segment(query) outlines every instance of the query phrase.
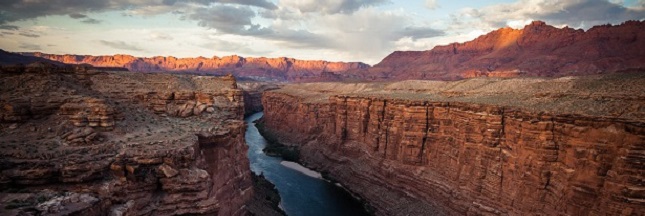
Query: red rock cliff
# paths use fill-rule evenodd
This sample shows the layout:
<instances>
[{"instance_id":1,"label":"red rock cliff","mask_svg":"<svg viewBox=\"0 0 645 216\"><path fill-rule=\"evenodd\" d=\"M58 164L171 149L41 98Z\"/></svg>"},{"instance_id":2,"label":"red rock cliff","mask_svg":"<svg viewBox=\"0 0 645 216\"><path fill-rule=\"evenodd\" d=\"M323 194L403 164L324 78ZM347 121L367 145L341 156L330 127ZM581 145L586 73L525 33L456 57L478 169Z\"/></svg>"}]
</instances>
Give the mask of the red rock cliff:
<instances>
[{"instance_id":1,"label":"red rock cliff","mask_svg":"<svg viewBox=\"0 0 645 216\"><path fill-rule=\"evenodd\" d=\"M84 70L64 73L46 70L32 70L31 63L23 73L6 73L0 67L0 215L248 215L246 205L254 194L244 140L245 125L242 118L244 112L242 93L233 77L209 77L121 72L109 73Z\"/></svg>"},{"instance_id":2,"label":"red rock cliff","mask_svg":"<svg viewBox=\"0 0 645 216\"><path fill-rule=\"evenodd\" d=\"M316 60L301 60L290 58L246 58L238 56L233 56L206 58L202 57L190 58L160 57L142 58L125 55L104 56L58 55L39 53L25 53L25 54L70 64L89 64L99 67L125 67L131 71L146 72L194 72L221 75L231 73L238 77L248 77L263 80L296 81L325 80L320 78L323 72L341 73L351 69L357 69L368 68L369 65L359 62L332 62Z\"/></svg>"},{"instance_id":3,"label":"red rock cliff","mask_svg":"<svg viewBox=\"0 0 645 216\"><path fill-rule=\"evenodd\" d=\"M559 79L553 80L520 79L506 80L476 79L458 83L419 81L389 84L316 84L287 86L281 90L266 92L263 97L266 128L285 144L299 147L302 161L307 165L327 174L367 201L378 215L641 215L645 214L645 201L643 195L645 132L645 114L642 109L645 102L641 84L645 79L642 75L628 77Z\"/></svg>"},{"instance_id":4,"label":"red rock cliff","mask_svg":"<svg viewBox=\"0 0 645 216\"><path fill-rule=\"evenodd\" d=\"M535 21L521 29L502 28L464 43L455 43L443 46L438 46L428 51L398 51L394 52L370 69L355 71L358 77L362 77L366 79L389 80L420 79L449 80L481 76L499 76L503 77L514 76L533 76L554 77L608 73L634 68L645 68L645 49L645 21L628 21L622 24L614 26L608 25L596 26L586 31L569 28L556 28L539 21Z\"/></svg>"}]
</instances>

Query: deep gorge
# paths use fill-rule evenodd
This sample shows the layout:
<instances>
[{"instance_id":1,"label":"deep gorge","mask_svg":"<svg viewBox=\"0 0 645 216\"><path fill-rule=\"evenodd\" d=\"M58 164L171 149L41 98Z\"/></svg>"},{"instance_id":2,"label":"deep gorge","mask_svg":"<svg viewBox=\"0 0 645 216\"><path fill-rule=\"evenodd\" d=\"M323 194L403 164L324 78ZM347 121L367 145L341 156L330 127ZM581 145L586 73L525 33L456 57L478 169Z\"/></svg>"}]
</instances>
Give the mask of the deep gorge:
<instances>
[{"instance_id":1,"label":"deep gorge","mask_svg":"<svg viewBox=\"0 0 645 216\"><path fill-rule=\"evenodd\" d=\"M309 167L326 174L366 200L377 215L424 215L431 214L462 215L466 214L503 215L545 214L586 215L602 214L621 215L643 215L642 165L645 131L640 111L635 113L636 117L625 116L619 117L612 113L602 116L592 115L591 111L575 112L559 108L557 103L550 108L539 108L524 106L532 101L515 92L516 106L503 105L506 102L470 102L449 97L432 100L419 98L417 89L414 97L393 94L363 93L348 91L348 86L361 84L302 84L275 91L265 92L262 99L265 111L263 122L271 133L284 144L300 148L300 161ZM564 105L569 100L579 103L597 102L593 95L585 99L576 95L560 100ZM483 96L464 91L441 92L470 100ZM617 93L601 96L628 103L641 103L639 98L632 102ZM532 86L549 85L549 80L534 82ZM612 109L620 108L598 104L598 109ZM571 80L576 86L589 80ZM510 95L500 94L494 96L502 98Z\"/></svg>"}]
</instances>

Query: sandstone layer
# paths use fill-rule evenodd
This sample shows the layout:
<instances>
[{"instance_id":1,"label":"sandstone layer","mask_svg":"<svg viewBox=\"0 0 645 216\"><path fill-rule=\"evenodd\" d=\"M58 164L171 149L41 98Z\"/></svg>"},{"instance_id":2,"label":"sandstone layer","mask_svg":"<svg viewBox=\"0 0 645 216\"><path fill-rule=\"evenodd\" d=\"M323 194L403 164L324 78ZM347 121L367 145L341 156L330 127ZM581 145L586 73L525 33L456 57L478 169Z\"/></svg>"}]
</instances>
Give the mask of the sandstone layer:
<instances>
[{"instance_id":1,"label":"sandstone layer","mask_svg":"<svg viewBox=\"0 0 645 216\"><path fill-rule=\"evenodd\" d=\"M0 182L0 215L245 215L249 213L245 207L254 194L244 138L245 125L242 120L244 112L242 91L238 89L234 77L212 77L122 72L102 72L94 70L66 70L43 63L31 63L24 67L3 67L0 74Z\"/></svg>"},{"instance_id":2,"label":"sandstone layer","mask_svg":"<svg viewBox=\"0 0 645 216\"><path fill-rule=\"evenodd\" d=\"M319 60L301 60L283 57L281 58L247 58L239 56L231 56L206 58L202 57L192 58L178 58L170 56L166 57L159 56L147 58L137 57L126 55L102 56L76 55L59 55L39 53L24 53L25 55L40 57L50 60L70 64L88 64L98 67L124 67L131 71L144 72L189 72L212 75L221 75L232 74L237 77L248 78L261 81L316 81L325 80L329 81L328 77L352 69L358 69L370 67L369 65L359 62L331 62Z\"/></svg>"},{"instance_id":3,"label":"sandstone layer","mask_svg":"<svg viewBox=\"0 0 645 216\"><path fill-rule=\"evenodd\" d=\"M408 81L393 83L315 83L286 85L283 89L266 92L263 97L265 112L263 121L267 130L283 144L300 148L300 161L337 181L365 200L376 215L645 215L645 153L645 73L604 76L572 77L553 79L524 78L520 79L479 78L454 82L434 81Z\"/></svg>"},{"instance_id":4,"label":"sandstone layer","mask_svg":"<svg viewBox=\"0 0 645 216\"><path fill-rule=\"evenodd\" d=\"M442 46L437 46L430 50L422 51L397 51L390 54L379 63L368 69L356 70L351 73L346 73L346 77L357 79L378 80L400 80L413 79L454 80L475 77L510 77L525 76L558 77L578 75L604 74L619 72L630 69L645 68L645 49L645 21L628 21L619 25L604 25L592 27L586 31L567 27L555 28L537 20L521 29L502 28L464 43L454 43Z\"/></svg>"}]
</instances>

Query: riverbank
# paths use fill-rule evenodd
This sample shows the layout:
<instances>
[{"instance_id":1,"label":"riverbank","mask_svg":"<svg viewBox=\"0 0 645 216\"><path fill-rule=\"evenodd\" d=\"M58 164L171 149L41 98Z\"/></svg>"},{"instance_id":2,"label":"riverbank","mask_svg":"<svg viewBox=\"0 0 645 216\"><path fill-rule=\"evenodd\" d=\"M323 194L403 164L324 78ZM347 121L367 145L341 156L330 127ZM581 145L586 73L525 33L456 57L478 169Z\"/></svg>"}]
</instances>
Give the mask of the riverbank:
<instances>
[{"instance_id":1,"label":"riverbank","mask_svg":"<svg viewBox=\"0 0 645 216\"><path fill-rule=\"evenodd\" d=\"M280 157L270 156L264 153L263 149L271 143L261 135L255 122L262 117L262 113L257 113L245 119L247 123L247 130L245 136L249 148L248 155L252 171L257 175L261 173L270 182L275 185L281 199L280 205L286 214L290 216L319 216L354 215L358 216L369 215L364 209L362 203L358 201L344 189L327 180L320 178L321 174L312 170L307 169L298 164L284 160Z\"/></svg>"}]
</instances>

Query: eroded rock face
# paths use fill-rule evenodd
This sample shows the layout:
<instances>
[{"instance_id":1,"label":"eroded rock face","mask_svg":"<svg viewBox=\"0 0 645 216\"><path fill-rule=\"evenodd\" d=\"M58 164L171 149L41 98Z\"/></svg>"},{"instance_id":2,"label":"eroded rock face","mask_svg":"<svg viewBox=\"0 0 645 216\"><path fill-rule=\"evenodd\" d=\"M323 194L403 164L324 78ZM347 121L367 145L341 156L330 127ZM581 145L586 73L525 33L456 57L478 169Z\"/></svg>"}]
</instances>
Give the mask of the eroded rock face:
<instances>
[{"instance_id":1,"label":"eroded rock face","mask_svg":"<svg viewBox=\"0 0 645 216\"><path fill-rule=\"evenodd\" d=\"M279 85L278 83L262 82L238 82L238 87L243 91L244 103L244 115L247 116L259 112L263 111L262 101L261 100L263 92L271 90L278 89Z\"/></svg>"},{"instance_id":2,"label":"eroded rock face","mask_svg":"<svg viewBox=\"0 0 645 216\"><path fill-rule=\"evenodd\" d=\"M642 195L643 163L645 159L642 153L645 137L644 99L640 84L645 78L641 75L546 80L520 79L511 80L477 79L459 83L443 82L410 82L386 84L341 84L333 83L289 85L280 90L266 92L263 98L266 128L285 144L299 147L302 162L327 174L367 201L377 215L584 215L645 215L645 202ZM633 105L639 108L627 112L613 112ZM624 84L626 88L610 87L614 84ZM574 106L576 110L566 109L559 106ZM603 91L607 87L615 88L613 92ZM581 108L570 104L585 104ZM593 109L604 110L601 115ZM539 99L535 94L546 96Z\"/></svg>"},{"instance_id":3,"label":"eroded rock face","mask_svg":"<svg viewBox=\"0 0 645 216\"><path fill-rule=\"evenodd\" d=\"M238 77L246 77L264 81L270 80L279 81L310 81L331 80L328 78L321 76L321 74L340 73L353 69L360 69L369 67L369 65L359 62L332 62L317 60L301 60L290 58L247 58L235 55L233 56L206 58L202 57L192 58L158 57L146 58L140 58L127 55L101 56L59 55L36 53L26 53L26 55L31 55L55 61L71 64L89 64L98 67L124 67L131 71L144 72L162 72L166 71L207 73L217 75L223 75L231 73Z\"/></svg>"},{"instance_id":4,"label":"eroded rock face","mask_svg":"<svg viewBox=\"0 0 645 216\"><path fill-rule=\"evenodd\" d=\"M23 71L19 73L0 71L0 139L0 215L22 215L26 214L45 215L175 215L179 214L216 215L245 215L249 212L244 207L254 194L244 139L245 124L242 120L244 112L242 91L237 88L235 79L231 77L207 77L119 72L115 73L75 71L62 73L49 70Z\"/></svg>"},{"instance_id":5,"label":"eroded rock face","mask_svg":"<svg viewBox=\"0 0 645 216\"><path fill-rule=\"evenodd\" d=\"M557 77L577 75L604 74L618 72L630 69L645 68L645 52L640 48L645 46L645 21L628 21L620 25L613 26L609 25L596 26L586 31L569 28L556 28L539 21L535 21L521 29L502 28L464 43L455 43L443 46L437 46L430 50L424 51L397 51L392 53L371 68L352 72L353 76L371 80L394 80L417 79L448 80L477 77L507 77L528 76Z\"/></svg>"}]
</instances>

